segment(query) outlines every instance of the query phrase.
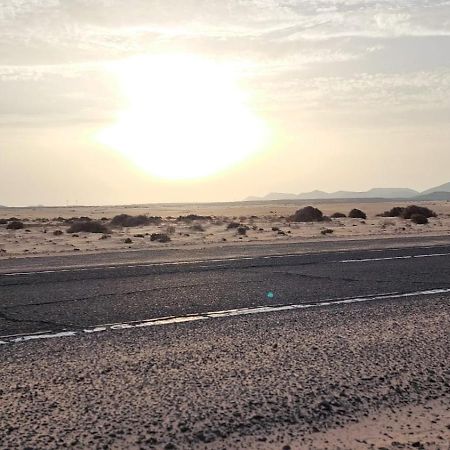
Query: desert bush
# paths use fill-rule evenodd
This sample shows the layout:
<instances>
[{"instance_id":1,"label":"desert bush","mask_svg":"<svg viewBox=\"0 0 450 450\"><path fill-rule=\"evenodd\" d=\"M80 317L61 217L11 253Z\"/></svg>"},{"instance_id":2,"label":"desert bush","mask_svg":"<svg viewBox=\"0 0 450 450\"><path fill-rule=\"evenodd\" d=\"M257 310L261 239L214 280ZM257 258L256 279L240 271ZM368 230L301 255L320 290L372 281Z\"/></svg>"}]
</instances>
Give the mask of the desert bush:
<instances>
[{"instance_id":1,"label":"desert bush","mask_svg":"<svg viewBox=\"0 0 450 450\"><path fill-rule=\"evenodd\" d=\"M321 230L321 234L324 235L330 234L334 233L334 230L330 229L323 229L325 230Z\"/></svg>"},{"instance_id":2,"label":"desert bush","mask_svg":"<svg viewBox=\"0 0 450 450\"><path fill-rule=\"evenodd\" d=\"M171 240L171 238L165 233L153 233L152 235L151 233L150 239L151 241L155 241L163 243L172 241Z\"/></svg>"},{"instance_id":3,"label":"desert bush","mask_svg":"<svg viewBox=\"0 0 450 450\"><path fill-rule=\"evenodd\" d=\"M236 229L240 227L240 224L237 222L233 222L235 221L231 222L227 225L227 230L234 229Z\"/></svg>"},{"instance_id":4,"label":"desert bush","mask_svg":"<svg viewBox=\"0 0 450 450\"><path fill-rule=\"evenodd\" d=\"M307 206L297 211L296 212L292 218L293 221L298 222L319 222L323 220L323 212L318 209L311 206Z\"/></svg>"},{"instance_id":5,"label":"desert bush","mask_svg":"<svg viewBox=\"0 0 450 450\"><path fill-rule=\"evenodd\" d=\"M25 228L23 222L16 220L9 222L6 228L12 230L17 230Z\"/></svg>"},{"instance_id":6,"label":"desert bush","mask_svg":"<svg viewBox=\"0 0 450 450\"><path fill-rule=\"evenodd\" d=\"M62 235L63 233L63 231L59 230L55 230L53 233L53 235L58 236Z\"/></svg>"},{"instance_id":7,"label":"desert bush","mask_svg":"<svg viewBox=\"0 0 450 450\"><path fill-rule=\"evenodd\" d=\"M131 238L127 238L123 241L125 242L123 243L130 244L133 242Z\"/></svg>"},{"instance_id":8,"label":"desert bush","mask_svg":"<svg viewBox=\"0 0 450 450\"><path fill-rule=\"evenodd\" d=\"M162 222L162 218L158 216L149 216L143 215L131 216L127 214L121 214L112 218L110 223L112 226L131 227L143 226L152 225L158 225Z\"/></svg>"},{"instance_id":9,"label":"desert bush","mask_svg":"<svg viewBox=\"0 0 450 450\"><path fill-rule=\"evenodd\" d=\"M405 210L405 208L404 207L400 207L396 206L398 207L394 207L390 210L383 213L378 216L382 217L401 217Z\"/></svg>"},{"instance_id":10,"label":"desert bush","mask_svg":"<svg viewBox=\"0 0 450 450\"><path fill-rule=\"evenodd\" d=\"M421 214L413 214L411 217L411 221L416 224L422 224L420 225L426 224L429 222L427 217L425 215Z\"/></svg>"},{"instance_id":11,"label":"desert bush","mask_svg":"<svg viewBox=\"0 0 450 450\"><path fill-rule=\"evenodd\" d=\"M204 232L205 230L205 228L200 224L194 224L189 228L193 231L198 232Z\"/></svg>"},{"instance_id":12,"label":"desert bush","mask_svg":"<svg viewBox=\"0 0 450 450\"><path fill-rule=\"evenodd\" d=\"M90 220L92 221L76 221L68 228L67 233L71 234L80 232L97 233L107 234L109 231L106 226L99 222Z\"/></svg>"},{"instance_id":13,"label":"desert bush","mask_svg":"<svg viewBox=\"0 0 450 450\"><path fill-rule=\"evenodd\" d=\"M0 225L6 225L8 222L6 219L0 219Z\"/></svg>"},{"instance_id":14,"label":"desert bush","mask_svg":"<svg viewBox=\"0 0 450 450\"><path fill-rule=\"evenodd\" d=\"M79 217L72 217L68 219L64 219L64 224L69 225L70 225L76 222L89 222L93 220L89 217L85 216L81 216Z\"/></svg>"},{"instance_id":15,"label":"desert bush","mask_svg":"<svg viewBox=\"0 0 450 450\"><path fill-rule=\"evenodd\" d=\"M278 227L272 227L272 231L278 231L281 229Z\"/></svg>"},{"instance_id":16,"label":"desert bush","mask_svg":"<svg viewBox=\"0 0 450 450\"><path fill-rule=\"evenodd\" d=\"M402 213L402 218L407 219L411 219L413 215L422 215L426 217L426 218L435 217L437 216L435 212L430 209L426 207L422 207L414 205L409 205L411 206L406 207Z\"/></svg>"},{"instance_id":17,"label":"desert bush","mask_svg":"<svg viewBox=\"0 0 450 450\"><path fill-rule=\"evenodd\" d=\"M184 222L201 221L209 221L213 219L212 216L206 216L194 214L188 214L190 215L183 216L179 216L176 220L179 222Z\"/></svg>"},{"instance_id":18,"label":"desert bush","mask_svg":"<svg viewBox=\"0 0 450 450\"><path fill-rule=\"evenodd\" d=\"M352 218L361 219L367 219L367 217L366 213L365 213L359 209L354 208L354 209L351 210L348 216L348 217Z\"/></svg>"},{"instance_id":19,"label":"desert bush","mask_svg":"<svg viewBox=\"0 0 450 450\"><path fill-rule=\"evenodd\" d=\"M237 231L238 235L242 235L240 236L246 235L247 231L247 227L243 226L239 226L237 229Z\"/></svg>"},{"instance_id":20,"label":"desert bush","mask_svg":"<svg viewBox=\"0 0 450 450\"><path fill-rule=\"evenodd\" d=\"M331 218L345 218L347 217L346 214L340 212L336 212L331 215Z\"/></svg>"}]
</instances>

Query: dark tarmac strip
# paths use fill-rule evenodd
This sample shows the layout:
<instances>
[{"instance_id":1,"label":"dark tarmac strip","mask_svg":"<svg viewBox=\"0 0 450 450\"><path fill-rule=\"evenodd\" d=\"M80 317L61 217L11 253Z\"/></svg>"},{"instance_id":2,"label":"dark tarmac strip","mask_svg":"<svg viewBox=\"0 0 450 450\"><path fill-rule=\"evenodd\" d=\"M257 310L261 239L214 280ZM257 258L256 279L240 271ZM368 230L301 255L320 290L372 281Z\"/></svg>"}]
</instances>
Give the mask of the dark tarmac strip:
<instances>
[{"instance_id":1,"label":"dark tarmac strip","mask_svg":"<svg viewBox=\"0 0 450 450\"><path fill-rule=\"evenodd\" d=\"M0 449L76 448L180 448L320 448L316 436L330 430L349 427L368 417L435 402L450 405L450 244L423 248L380 249L372 252L357 250L265 257L261 255L227 260L155 265L145 260L138 268L110 264L110 268L48 272L44 264L36 274L5 270L0 277L0 338L6 344L0 345ZM441 410L435 408L434 422L440 432L432 437L424 423L418 439L416 430L406 430L402 439L382 444L386 448L425 448L449 450L450 426ZM369 438L351 443L351 448L378 448ZM53 338L24 340L33 333L49 333ZM325 448L348 448L349 443L328 442ZM108 324L103 331L94 328L104 324Z\"/></svg>"},{"instance_id":2,"label":"dark tarmac strip","mask_svg":"<svg viewBox=\"0 0 450 450\"><path fill-rule=\"evenodd\" d=\"M73 331L110 324L118 324L164 318L208 314L218 311L286 305L311 304L357 297L362 298L395 294L412 294L450 288L450 244L425 247L361 250L299 254L252 256L204 260L197 262L150 262L135 264L49 269L43 263L38 271L4 271L0 276L0 340L6 336Z\"/></svg>"}]
</instances>

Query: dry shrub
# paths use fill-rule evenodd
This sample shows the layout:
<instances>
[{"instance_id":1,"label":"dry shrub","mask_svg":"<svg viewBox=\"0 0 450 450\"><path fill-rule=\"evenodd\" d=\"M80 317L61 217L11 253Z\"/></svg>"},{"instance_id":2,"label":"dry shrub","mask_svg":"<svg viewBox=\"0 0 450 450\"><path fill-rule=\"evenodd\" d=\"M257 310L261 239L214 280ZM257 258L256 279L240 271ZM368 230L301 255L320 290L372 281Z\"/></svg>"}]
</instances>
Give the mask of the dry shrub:
<instances>
[{"instance_id":1,"label":"dry shrub","mask_svg":"<svg viewBox=\"0 0 450 450\"><path fill-rule=\"evenodd\" d=\"M183 216L179 216L176 220L179 222L184 222L203 221L210 221L213 219L212 216L205 216L194 214L188 214L190 215Z\"/></svg>"},{"instance_id":2,"label":"dry shrub","mask_svg":"<svg viewBox=\"0 0 450 450\"><path fill-rule=\"evenodd\" d=\"M234 229L236 229L240 227L241 225L237 222L233 222L235 221L231 222L227 225L227 230Z\"/></svg>"},{"instance_id":3,"label":"dry shrub","mask_svg":"<svg viewBox=\"0 0 450 450\"><path fill-rule=\"evenodd\" d=\"M143 226L154 225L158 225L162 223L162 218L158 216L149 216L143 215L131 216L127 214L121 214L112 218L110 223L112 226L131 227Z\"/></svg>"},{"instance_id":4,"label":"dry shrub","mask_svg":"<svg viewBox=\"0 0 450 450\"><path fill-rule=\"evenodd\" d=\"M367 219L367 217L366 213L359 209L355 208L351 210L348 216L348 217L352 218L361 219Z\"/></svg>"},{"instance_id":5,"label":"dry shrub","mask_svg":"<svg viewBox=\"0 0 450 450\"><path fill-rule=\"evenodd\" d=\"M311 206L307 206L297 211L296 212L292 218L293 221L298 222L319 222L323 221L323 212L318 209Z\"/></svg>"},{"instance_id":6,"label":"dry shrub","mask_svg":"<svg viewBox=\"0 0 450 450\"><path fill-rule=\"evenodd\" d=\"M402 218L407 219L412 219L413 214L414 215L421 215L425 217L426 218L435 217L437 216L435 212L430 209L426 207L422 207L415 205L411 205L407 207L406 207L402 213Z\"/></svg>"},{"instance_id":7,"label":"dry shrub","mask_svg":"<svg viewBox=\"0 0 450 450\"><path fill-rule=\"evenodd\" d=\"M25 228L23 222L16 220L12 220L14 221L9 222L6 228L10 230L17 230Z\"/></svg>"},{"instance_id":8,"label":"dry shrub","mask_svg":"<svg viewBox=\"0 0 450 450\"><path fill-rule=\"evenodd\" d=\"M191 226L190 229L191 230L195 232L204 232L205 230L205 228L200 224L196 223Z\"/></svg>"},{"instance_id":9,"label":"dry shrub","mask_svg":"<svg viewBox=\"0 0 450 450\"><path fill-rule=\"evenodd\" d=\"M425 215L421 214L414 214L411 216L411 220L413 223L423 225L428 223L429 222L427 217Z\"/></svg>"},{"instance_id":10,"label":"dry shrub","mask_svg":"<svg viewBox=\"0 0 450 450\"><path fill-rule=\"evenodd\" d=\"M239 226L237 229L237 233L242 236L246 235L248 228L248 227L243 226Z\"/></svg>"},{"instance_id":11,"label":"dry shrub","mask_svg":"<svg viewBox=\"0 0 450 450\"><path fill-rule=\"evenodd\" d=\"M165 233L154 233L150 235L150 240L153 241L164 243L172 241L171 240L171 238Z\"/></svg>"},{"instance_id":12,"label":"dry shrub","mask_svg":"<svg viewBox=\"0 0 450 450\"><path fill-rule=\"evenodd\" d=\"M75 222L68 228L67 233L77 233L79 232L98 233L106 234L110 232L107 227L101 223L96 221L79 221Z\"/></svg>"}]
</instances>

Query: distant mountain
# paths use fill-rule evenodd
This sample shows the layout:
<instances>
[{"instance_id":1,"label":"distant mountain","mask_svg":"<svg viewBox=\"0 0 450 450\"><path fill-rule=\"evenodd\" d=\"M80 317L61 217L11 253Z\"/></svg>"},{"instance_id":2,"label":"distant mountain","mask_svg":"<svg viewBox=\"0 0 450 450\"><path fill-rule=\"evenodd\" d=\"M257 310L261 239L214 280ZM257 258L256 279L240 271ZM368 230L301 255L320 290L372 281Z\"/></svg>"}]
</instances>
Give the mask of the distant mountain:
<instances>
[{"instance_id":1,"label":"distant mountain","mask_svg":"<svg viewBox=\"0 0 450 450\"><path fill-rule=\"evenodd\" d=\"M263 197L257 197L253 196L245 199L247 201L282 200L312 200L335 199L371 199L375 198L386 199L430 200L450 200L450 182L427 190L421 193L415 190L407 188L374 188L367 191L360 192L350 191L337 191L332 193L316 190L309 192L297 194L285 193L271 193Z\"/></svg>"},{"instance_id":2,"label":"distant mountain","mask_svg":"<svg viewBox=\"0 0 450 450\"><path fill-rule=\"evenodd\" d=\"M427 190L421 193L421 195L425 195L433 193L442 192L450 192L450 182Z\"/></svg>"},{"instance_id":3,"label":"distant mountain","mask_svg":"<svg viewBox=\"0 0 450 450\"><path fill-rule=\"evenodd\" d=\"M424 200L445 201L450 201L450 191L438 191L434 192L431 192L427 194L422 194L414 198L416 200L421 200L426 201Z\"/></svg>"},{"instance_id":4,"label":"distant mountain","mask_svg":"<svg viewBox=\"0 0 450 450\"><path fill-rule=\"evenodd\" d=\"M283 199L281 200L291 199L295 199L298 197L294 194L284 193L268 193L264 198L264 200L276 200Z\"/></svg>"}]
</instances>

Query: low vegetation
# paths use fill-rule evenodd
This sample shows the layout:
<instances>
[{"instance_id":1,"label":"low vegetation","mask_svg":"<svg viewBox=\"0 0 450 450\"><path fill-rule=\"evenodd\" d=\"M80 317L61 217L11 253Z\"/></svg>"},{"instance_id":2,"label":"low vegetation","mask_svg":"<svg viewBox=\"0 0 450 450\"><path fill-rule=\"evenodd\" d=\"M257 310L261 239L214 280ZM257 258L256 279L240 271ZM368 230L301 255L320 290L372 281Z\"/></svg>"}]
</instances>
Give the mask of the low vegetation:
<instances>
[{"instance_id":1,"label":"low vegetation","mask_svg":"<svg viewBox=\"0 0 450 450\"><path fill-rule=\"evenodd\" d=\"M239 226L237 229L237 233L242 236L246 235L248 228L248 227L243 226Z\"/></svg>"},{"instance_id":2,"label":"low vegetation","mask_svg":"<svg viewBox=\"0 0 450 450\"><path fill-rule=\"evenodd\" d=\"M162 218L158 216L149 216L143 215L131 216L127 214L121 214L112 218L110 223L112 226L125 227L133 227L153 225L158 225L162 223Z\"/></svg>"},{"instance_id":3,"label":"low vegetation","mask_svg":"<svg viewBox=\"0 0 450 450\"><path fill-rule=\"evenodd\" d=\"M153 241L164 243L172 241L171 240L171 238L165 233L154 233L150 235L150 240Z\"/></svg>"},{"instance_id":4,"label":"low vegetation","mask_svg":"<svg viewBox=\"0 0 450 450\"><path fill-rule=\"evenodd\" d=\"M106 234L110 232L107 227L101 223L97 221L89 220L91 221L76 221L68 228L67 233L71 234L80 232L97 233Z\"/></svg>"},{"instance_id":5,"label":"low vegetation","mask_svg":"<svg viewBox=\"0 0 450 450\"><path fill-rule=\"evenodd\" d=\"M355 208L354 207L349 213L348 217L358 219L363 219L363 220L367 219L367 217L366 213L359 209Z\"/></svg>"},{"instance_id":6,"label":"low vegetation","mask_svg":"<svg viewBox=\"0 0 450 450\"><path fill-rule=\"evenodd\" d=\"M405 219L412 219L412 215L421 215L427 218L435 217L438 215L434 211L428 208L415 205L411 205L406 207L393 207L392 209L381 214L378 216L385 217L399 217Z\"/></svg>"},{"instance_id":7,"label":"low vegetation","mask_svg":"<svg viewBox=\"0 0 450 450\"><path fill-rule=\"evenodd\" d=\"M318 209L311 206L308 206L296 211L292 219L295 222L320 222L324 220L323 212Z\"/></svg>"},{"instance_id":8,"label":"low vegetation","mask_svg":"<svg viewBox=\"0 0 450 450\"><path fill-rule=\"evenodd\" d=\"M411 220L413 223L423 225L428 223L429 221L427 217L425 215L421 214L414 214L411 216Z\"/></svg>"},{"instance_id":9,"label":"low vegetation","mask_svg":"<svg viewBox=\"0 0 450 450\"><path fill-rule=\"evenodd\" d=\"M234 222L230 222L227 226L227 230L234 229L236 229L240 227L241 226L240 223L236 222L232 221Z\"/></svg>"},{"instance_id":10,"label":"low vegetation","mask_svg":"<svg viewBox=\"0 0 450 450\"><path fill-rule=\"evenodd\" d=\"M203 221L210 221L213 219L212 216L206 216L194 214L188 214L190 215L183 216L179 216L176 220L179 222L184 222Z\"/></svg>"},{"instance_id":11,"label":"low vegetation","mask_svg":"<svg viewBox=\"0 0 450 450\"><path fill-rule=\"evenodd\" d=\"M12 220L14 221L9 222L6 228L10 230L19 230L24 228L24 223L20 221L16 220Z\"/></svg>"},{"instance_id":12,"label":"low vegetation","mask_svg":"<svg viewBox=\"0 0 450 450\"><path fill-rule=\"evenodd\" d=\"M414 205L409 205L411 206L406 207L402 213L401 217L405 219L412 219L412 216L417 215L422 215L426 217L427 218L435 217L437 216L435 212L430 209L426 207L422 207Z\"/></svg>"},{"instance_id":13,"label":"low vegetation","mask_svg":"<svg viewBox=\"0 0 450 450\"><path fill-rule=\"evenodd\" d=\"M378 215L381 217L401 217L405 209L404 207L393 207L392 209L384 212L384 213Z\"/></svg>"},{"instance_id":14,"label":"low vegetation","mask_svg":"<svg viewBox=\"0 0 450 450\"><path fill-rule=\"evenodd\" d=\"M347 217L346 214L340 212L336 212L331 215L331 218L336 218L334 219L341 218L345 218Z\"/></svg>"},{"instance_id":15,"label":"low vegetation","mask_svg":"<svg viewBox=\"0 0 450 450\"><path fill-rule=\"evenodd\" d=\"M332 229L323 229L325 230L321 230L321 234L324 235L333 234L334 232L334 230Z\"/></svg>"},{"instance_id":16,"label":"low vegetation","mask_svg":"<svg viewBox=\"0 0 450 450\"><path fill-rule=\"evenodd\" d=\"M205 230L205 228L200 224L196 223L191 226L190 229L191 230L195 232L204 232Z\"/></svg>"}]
</instances>

